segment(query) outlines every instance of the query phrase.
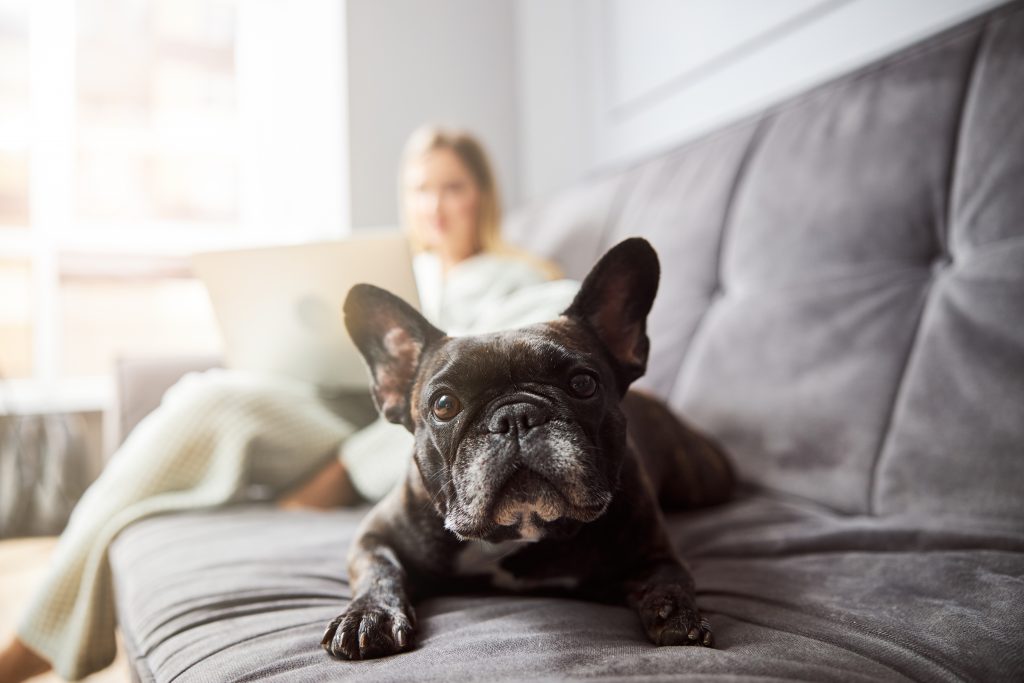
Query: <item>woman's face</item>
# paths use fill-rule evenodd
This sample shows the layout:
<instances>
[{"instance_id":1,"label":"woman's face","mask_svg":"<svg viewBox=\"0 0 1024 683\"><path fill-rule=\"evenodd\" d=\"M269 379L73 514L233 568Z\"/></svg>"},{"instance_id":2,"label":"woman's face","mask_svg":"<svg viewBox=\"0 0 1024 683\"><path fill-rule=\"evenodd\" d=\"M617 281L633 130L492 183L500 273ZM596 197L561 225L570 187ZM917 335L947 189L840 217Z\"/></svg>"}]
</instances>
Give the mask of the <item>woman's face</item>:
<instances>
[{"instance_id":1,"label":"woman's face","mask_svg":"<svg viewBox=\"0 0 1024 683\"><path fill-rule=\"evenodd\" d=\"M410 163L406 177L408 207L413 223L417 226L425 248L439 253L448 260L456 262L479 252L479 227L480 189L467 168L453 150L442 148L431 151Z\"/></svg>"}]
</instances>

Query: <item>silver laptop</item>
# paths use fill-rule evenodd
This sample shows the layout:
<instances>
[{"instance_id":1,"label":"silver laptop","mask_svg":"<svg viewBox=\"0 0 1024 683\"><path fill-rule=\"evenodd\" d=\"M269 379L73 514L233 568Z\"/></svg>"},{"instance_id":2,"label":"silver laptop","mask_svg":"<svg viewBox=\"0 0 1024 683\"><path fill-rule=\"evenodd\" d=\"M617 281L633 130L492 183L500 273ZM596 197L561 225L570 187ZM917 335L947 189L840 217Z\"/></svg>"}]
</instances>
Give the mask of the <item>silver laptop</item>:
<instances>
[{"instance_id":1,"label":"silver laptop","mask_svg":"<svg viewBox=\"0 0 1024 683\"><path fill-rule=\"evenodd\" d=\"M298 245L193 254L193 268L207 288L224 342L227 367L259 371L283 375L330 388L366 388L369 376L359 353L353 345L344 326L342 306L351 286L364 281L387 289L419 308L408 240L399 231L354 237L338 241Z\"/></svg>"}]
</instances>

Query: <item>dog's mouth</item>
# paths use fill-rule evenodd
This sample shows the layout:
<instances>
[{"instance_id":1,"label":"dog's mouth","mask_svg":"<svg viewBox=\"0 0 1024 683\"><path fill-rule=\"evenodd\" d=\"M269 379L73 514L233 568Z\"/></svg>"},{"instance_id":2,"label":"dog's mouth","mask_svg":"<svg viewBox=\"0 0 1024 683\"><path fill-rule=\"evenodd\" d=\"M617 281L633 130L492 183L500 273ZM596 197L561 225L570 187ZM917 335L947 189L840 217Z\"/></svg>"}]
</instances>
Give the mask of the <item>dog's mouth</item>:
<instances>
[{"instance_id":1,"label":"dog's mouth","mask_svg":"<svg viewBox=\"0 0 1024 683\"><path fill-rule=\"evenodd\" d=\"M597 496L594 502L583 505L575 504L553 483L541 475L529 469L521 469L511 476L501 488L487 511L479 515L461 514L450 516L445 525L463 538L473 538L485 540L520 540L537 541L543 538L560 537L575 533L583 523L593 521L603 514L611 500L611 495ZM453 517L458 518L461 523L456 523Z\"/></svg>"},{"instance_id":2,"label":"dog's mouth","mask_svg":"<svg viewBox=\"0 0 1024 683\"><path fill-rule=\"evenodd\" d=\"M543 534L545 525L566 516L570 506L563 495L547 480L534 472L527 470L521 470L512 476L502 489L496 499L489 517L492 522L501 527L507 527L517 530L519 538L526 540L538 540Z\"/></svg>"}]
</instances>

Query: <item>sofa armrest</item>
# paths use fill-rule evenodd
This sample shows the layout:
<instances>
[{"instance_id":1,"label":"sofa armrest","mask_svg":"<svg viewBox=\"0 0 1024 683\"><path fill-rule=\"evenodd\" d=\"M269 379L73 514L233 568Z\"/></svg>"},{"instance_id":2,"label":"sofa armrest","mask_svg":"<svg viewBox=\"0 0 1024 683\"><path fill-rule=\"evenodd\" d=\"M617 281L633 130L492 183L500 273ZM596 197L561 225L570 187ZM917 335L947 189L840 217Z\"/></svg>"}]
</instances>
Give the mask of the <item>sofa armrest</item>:
<instances>
[{"instance_id":1,"label":"sofa armrest","mask_svg":"<svg viewBox=\"0 0 1024 683\"><path fill-rule=\"evenodd\" d=\"M158 358L119 358L115 364L115 380L116 388L115 411L116 418L114 426L116 433L113 443L120 445L136 425L159 405L164 393L188 372L203 371L216 367L222 367L222 360L217 354Z\"/></svg>"}]
</instances>

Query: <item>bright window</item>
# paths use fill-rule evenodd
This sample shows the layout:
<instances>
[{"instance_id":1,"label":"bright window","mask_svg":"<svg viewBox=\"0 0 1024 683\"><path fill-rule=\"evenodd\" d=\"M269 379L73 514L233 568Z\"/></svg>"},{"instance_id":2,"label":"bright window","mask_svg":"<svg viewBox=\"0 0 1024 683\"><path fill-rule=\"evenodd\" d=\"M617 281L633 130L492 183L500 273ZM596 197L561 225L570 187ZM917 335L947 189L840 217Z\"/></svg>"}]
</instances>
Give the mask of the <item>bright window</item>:
<instances>
[{"instance_id":1,"label":"bright window","mask_svg":"<svg viewBox=\"0 0 1024 683\"><path fill-rule=\"evenodd\" d=\"M220 341L205 292L190 270L189 253L201 250L336 238L347 233L342 106L344 29L341 4L324 0L303 0L293 3L227 0L0 0L0 382L0 410L85 406L103 408L110 395L110 376L116 358L218 353ZM306 36L302 43L282 50L279 36Z\"/></svg>"}]
</instances>

